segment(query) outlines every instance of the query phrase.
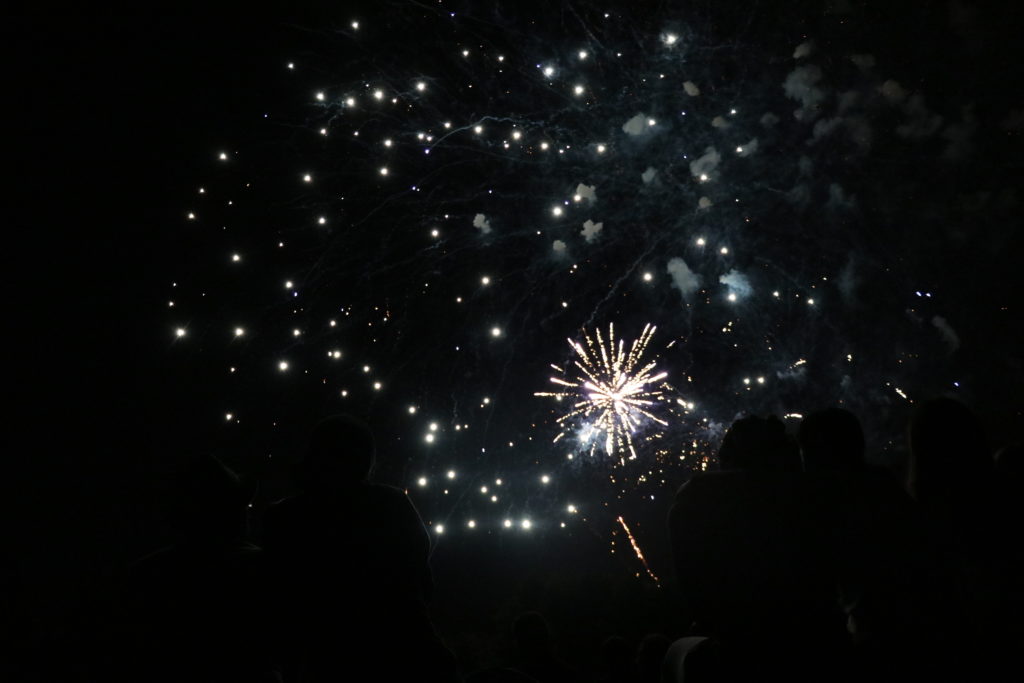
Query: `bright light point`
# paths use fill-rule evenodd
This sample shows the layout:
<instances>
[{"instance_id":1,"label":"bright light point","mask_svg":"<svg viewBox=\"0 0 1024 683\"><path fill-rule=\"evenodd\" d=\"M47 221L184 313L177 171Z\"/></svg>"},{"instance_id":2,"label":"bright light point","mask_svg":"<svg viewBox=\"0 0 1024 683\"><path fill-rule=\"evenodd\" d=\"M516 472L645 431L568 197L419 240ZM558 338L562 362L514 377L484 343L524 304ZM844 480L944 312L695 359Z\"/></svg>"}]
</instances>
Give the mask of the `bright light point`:
<instances>
[{"instance_id":1,"label":"bright light point","mask_svg":"<svg viewBox=\"0 0 1024 683\"><path fill-rule=\"evenodd\" d=\"M329 322L329 326L332 327L336 327L337 323L334 319Z\"/></svg>"},{"instance_id":2,"label":"bright light point","mask_svg":"<svg viewBox=\"0 0 1024 683\"><path fill-rule=\"evenodd\" d=\"M391 139L384 139L383 143L385 147L391 147L393 143Z\"/></svg>"},{"instance_id":3,"label":"bright light point","mask_svg":"<svg viewBox=\"0 0 1024 683\"><path fill-rule=\"evenodd\" d=\"M502 481L501 479L496 479L495 483L497 486L501 486L503 482Z\"/></svg>"},{"instance_id":4,"label":"bright light point","mask_svg":"<svg viewBox=\"0 0 1024 683\"><path fill-rule=\"evenodd\" d=\"M810 305L814 305L815 303L815 302L813 298L809 298L807 301L807 304Z\"/></svg>"},{"instance_id":5,"label":"bright light point","mask_svg":"<svg viewBox=\"0 0 1024 683\"><path fill-rule=\"evenodd\" d=\"M696 244L699 246L703 246L707 243L706 242L705 238L701 237L696 240Z\"/></svg>"},{"instance_id":6,"label":"bright light point","mask_svg":"<svg viewBox=\"0 0 1024 683\"><path fill-rule=\"evenodd\" d=\"M445 129L450 129L452 124L450 123L452 122L444 122L443 126L444 126Z\"/></svg>"},{"instance_id":7,"label":"bright light point","mask_svg":"<svg viewBox=\"0 0 1024 683\"><path fill-rule=\"evenodd\" d=\"M228 413L225 415L225 419L228 421L232 420L233 416L233 414L232 413Z\"/></svg>"},{"instance_id":8,"label":"bright light point","mask_svg":"<svg viewBox=\"0 0 1024 683\"><path fill-rule=\"evenodd\" d=\"M738 153L742 153L743 152L743 148L742 146L738 146L736 149L737 154Z\"/></svg>"},{"instance_id":9,"label":"bright light point","mask_svg":"<svg viewBox=\"0 0 1024 683\"><path fill-rule=\"evenodd\" d=\"M499 55L497 59L498 59L499 62L503 62L505 58L503 55Z\"/></svg>"},{"instance_id":10,"label":"bright light point","mask_svg":"<svg viewBox=\"0 0 1024 683\"><path fill-rule=\"evenodd\" d=\"M757 378L757 383L760 384L764 384L765 382L765 378L762 376Z\"/></svg>"},{"instance_id":11,"label":"bright light point","mask_svg":"<svg viewBox=\"0 0 1024 683\"><path fill-rule=\"evenodd\" d=\"M484 397L482 401L485 404L489 404L490 402L490 398L488 397Z\"/></svg>"},{"instance_id":12,"label":"bright light point","mask_svg":"<svg viewBox=\"0 0 1024 683\"><path fill-rule=\"evenodd\" d=\"M363 372L366 373L370 372L370 366L366 365L364 365L363 368Z\"/></svg>"},{"instance_id":13,"label":"bright light point","mask_svg":"<svg viewBox=\"0 0 1024 683\"><path fill-rule=\"evenodd\" d=\"M379 90L375 90L373 94L373 97L378 100L382 100L384 96L384 95L383 91Z\"/></svg>"},{"instance_id":14,"label":"bright light point","mask_svg":"<svg viewBox=\"0 0 1024 683\"><path fill-rule=\"evenodd\" d=\"M546 77L550 77L554 75L555 71L554 67L548 66L543 69L543 73Z\"/></svg>"},{"instance_id":15,"label":"bright light point","mask_svg":"<svg viewBox=\"0 0 1024 683\"><path fill-rule=\"evenodd\" d=\"M190 220L195 220L196 216L194 213L191 212L187 214L187 218Z\"/></svg>"},{"instance_id":16,"label":"bright light point","mask_svg":"<svg viewBox=\"0 0 1024 683\"><path fill-rule=\"evenodd\" d=\"M327 129L325 128L321 128L320 130L320 134L324 136L328 135L327 134Z\"/></svg>"},{"instance_id":17,"label":"bright light point","mask_svg":"<svg viewBox=\"0 0 1024 683\"><path fill-rule=\"evenodd\" d=\"M439 236L439 230L435 229L431 231L431 236L436 238L437 237Z\"/></svg>"},{"instance_id":18,"label":"bright light point","mask_svg":"<svg viewBox=\"0 0 1024 683\"><path fill-rule=\"evenodd\" d=\"M506 528L511 528L512 526L512 521L507 519L503 521L503 526Z\"/></svg>"},{"instance_id":19,"label":"bright light point","mask_svg":"<svg viewBox=\"0 0 1024 683\"><path fill-rule=\"evenodd\" d=\"M560 207L554 207L552 210L552 214L557 217L562 215L563 211L564 210Z\"/></svg>"},{"instance_id":20,"label":"bright light point","mask_svg":"<svg viewBox=\"0 0 1024 683\"><path fill-rule=\"evenodd\" d=\"M577 95L581 95L583 94L585 89L582 85L576 85L574 88L574 94Z\"/></svg>"},{"instance_id":21,"label":"bright light point","mask_svg":"<svg viewBox=\"0 0 1024 683\"><path fill-rule=\"evenodd\" d=\"M518 140L520 139L522 135L520 131L516 130L518 131L513 131L512 135L513 139Z\"/></svg>"},{"instance_id":22,"label":"bright light point","mask_svg":"<svg viewBox=\"0 0 1024 683\"><path fill-rule=\"evenodd\" d=\"M324 101L326 95L322 92L317 92L316 95L316 99L319 101Z\"/></svg>"},{"instance_id":23,"label":"bright light point","mask_svg":"<svg viewBox=\"0 0 1024 683\"><path fill-rule=\"evenodd\" d=\"M606 146L603 144L599 144L596 149L599 154L603 154L606 150Z\"/></svg>"},{"instance_id":24,"label":"bright light point","mask_svg":"<svg viewBox=\"0 0 1024 683\"><path fill-rule=\"evenodd\" d=\"M351 107L355 106L356 102L354 98L350 97L345 100L347 106Z\"/></svg>"},{"instance_id":25,"label":"bright light point","mask_svg":"<svg viewBox=\"0 0 1024 683\"><path fill-rule=\"evenodd\" d=\"M493 327L491 331L492 336L497 337L501 336L502 332L503 331L499 328L497 327Z\"/></svg>"},{"instance_id":26,"label":"bright light point","mask_svg":"<svg viewBox=\"0 0 1024 683\"><path fill-rule=\"evenodd\" d=\"M342 390L340 393L340 395L344 398L345 396L346 398L348 394L347 390Z\"/></svg>"},{"instance_id":27,"label":"bright light point","mask_svg":"<svg viewBox=\"0 0 1024 683\"><path fill-rule=\"evenodd\" d=\"M540 146L541 149L543 150L547 150L549 147L549 143L547 142L542 142Z\"/></svg>"},{"instance_id":28,"label":"bright light point","mask_svg":"<svg viewBox=\"0 0 1024 683\"><path fill-rule=\"evenodd\" d=\"M241 260L241 256L237 253L232 255L232 262L240 262Z\"/></svg>"},{"instance_id":29,"label":"bright light point","mask_svg":"<svg viewBox=\"0 0 1024 683\"><path fill-rule=\"evenodd\" d=\"M408 409L409 414L414 414L418 411L417 410L416 406L409 406Z\"/></svg>"},{"instance_id":30,"label":"bright light point","mask_svg":"<svg viewBox=\"0 0 1024 683\"><path fill-rule=\"evenodd\" d=\"M318 218L318 224L322 225L326 224L327 221L325 217L322 216Z\"/></svg>"},{"instance_id":31,"label":"bright light point","mask_svg":"<svg viewBox=\"0 0 1024 683\"><path fill-rule=\"evenodd\" d=\"M481 283L486 286L490 284L490 278L487 276L483 276L481 279Z\"/></svg>"},{"instance_id":32,"label":"bright light point","mask_svg":"<svg viewBox=\"0 0 1024 683\"><path fill-rule=\"evenodd\" d=\"M445 531L443 525L439 524L435 526L436 532L436 533L441 534Z\"/></svg>"},{"instance_id":33,"label":"bright light point","mask_svg":"<svg viewBox=\"0 0 1024 683\"><path fill-rule=\"evenodd\" d=\"M737 112L737 110L735 109L731 109L730 112L731 115L735 115Z\"/></svg>"},{"instance_id":34,"label":"bright light point","mask_svg":"<svg viewBox=\"0 0 1024 683\"><path fill-rule=\"evenodd\" d=\"M294 69L294 63L291 63L291 62L287 64L287 68L290 69Z\"/></svg>"},{"instance_id":35,"label":"bright light point","mask_svg":"<svg viewBox=\"0 0 1024 683\"><path fill-rule=\"evenodd\" d=\"M284 286L285 286L286 289L292 289L293 287L293 282L289 280L290 281L286 281Z\"/></svg>"},{"instance_id":36,"label":"bright light point","mask_svg":"<svg viewBox=\"0 0 1024 683\"><path fill-rule=\"evenodd\" d=\"M177 337L181 337L185 336L186 332L187 331L183 328L177 328L175 332L175 333Z\"/></svg>"},{"instance_id":37,"label":"bright light point","mask_svg":"<svg viewBox=\"0 0 1024 683\"><path fill-rule=\"evenodd\" d=\"M483 127L479 125L478 125L474 127L474 132L477 134L481 134L483 131Z\"/></svg>"},{"instance_id":38,"label":"bright light point","mask_svg":"<svg viewBox=\"0 0 1024 683\"><path fill-rule=\"evenodd\" d=\"M588 54L586 51L581 50L578 54L578 59L583 60L587 58Z\"/></svg>"},{"instance_id":39,"label":"bright light point","mask_svg":"<svg viewBox=\"0 0 1024 683\"><path fill-rule=\"evenodd\" d=\"M424 438L427 443L433 443L435 439L435 435L431 433L427 434L426 434Z\"/></svg>"},{"instance_id":40,"label":"bright light point","mask_svg":"<svg viewBox=\"0 0 1024 683\"><path fill-rule=\"evenodd\" d=\"M568 306L568 302L562 301L561 304L563 308L567 308Z\"/></svg>"},{"instance_id":41,"label":"bright light point","mask_svg":"<svg viewBox=\"0 0 1024 683\"><path fill-rule=\"evenodd\" d=\"M312 176L309 174L305 174L303 177L304 182L308 183L312 182Z\"/></svg>"},{"instance_id":42,"label":"bright light point","mask_svg":"<svg viewBox=\"0 0 1024 683\"><path fill-rule=\"evenodd\" d=\"M415 86L418 91L425 91L426 87L425 83L421 81L422 82L417 82L416 86Z\"/></svg>"},{"instance_id":43,"label":"bright light point","mask_svg":"<svg viewBox=\"0 0 1024 683\"><path fill-rule=\"evenodd\" d=\"M359 23L358 21L354 21L350 23L353 30L358 30L359 28Z\"/></svg>"},{"instance_id":44,"label":"bright light point","mask_svg":"<svg viewBox=\"0 0 1024 683\"><path fill-rule=\"evenodd\" d=\"M223 161L227 160L228 159L228 155L226 153L222 152L219 155L219 159Z\"/></svg>"},{"instance_id":45,"label":"bright light point","mask_svg":"<svg viewBox=\"0 0 1024 683\"><path fill-rule=\"evenodd\" d=\"M532 525L530 521L531 520L524 519L521 523L521 527L525 530L526 530L530 529Z\"/></svg>"},{"instance_id":46,"label":"bright light point","mask_svg":"<svg viewBox=\"0 0 1024 683\"><path fill-rule=\"evenodd\" d=\"M468 57L469 55L469 50L463 50L462 54L464 57Z\"/></svg>"},{"instance_id":47,"label":"bright light point","mask_svg":"<svg viewBox=\"0 0 1024 683\"><path fill-rule=\"evenodd\" d=\"M287 361L283 361L279 362L278 367L280 371L285 371L288 369L289 365Z\"/></svg>"},{"instance_id":48,"label":"bright light point","mask_svg":"<svg viewBox=\"0 0 1024 683\"><path fill-rule=\"evenodd\" d=\"M751 381L750 378L745 378L744 377L743 382L745 385L749 385Z\"/></svg>"},{"instance_id":49,"label":"bright light point","mask_svg":"<svg viewBox=\"0 0 1024 683\"><path fill-rule=\"evenodd\" d=\"M777 297L776 298L780 297L780 292L778 291L773 291L773 297Z\"/></svg>"},{"instance_id":50,"label":"bright light point","mask_svg":"<svg viewBox=\"0 0 1024 683\"><path fill-rule=\"evenodd\" d=\"M245 332L243 328L239 327L236 327L234 331L234 335L237 337L243 336Z\"/></svg>"},{"instance_id":51,"label":"bright light point","mask_svg":"<svg viewBox=\"0 0 1024 683\"><path fill-rule=\"evenodd\" d=\"M734 302L738 299L737 298L735 293L729 293L727 297L727 298L730 302Z\"/></svg>"},{"instance_id":52,"label":"bright light point","mask_svg":"<svg viewBox=\"0 0 1024 683\"><path fill-rule=\"evenodd\" d=\"M388 168L386 167L382 167L379 171L381 176L387 176L388 174Z\"/></svg>"},{"instance_id":53,"label":"bright light point","mask_svg":"<svg viewBox=\"0 0 1024 683\"><path fill-rule=\"evenodd\" d=\"M472 528L471 529L476 527L476 522L473 520L469 520L467 523L468 528Z\"/></svg>"},{"instance_id":54,"label":"bright light point","mask_svg":"<svg viewBox=\"0 0 1024 683\"><path fill-rule=\"evenodd\" d=\"M643 277L644 281L649 282L653 280L653 275L649 272L644 272Z\"/></svg>"},{"instance_id":55,"label":"bright light point","mask_svg":"<svg viewBox=\"0 0 1024 683\"><path fill-rule=\"evenodd\" d=\"M702 182L706 182L709 178L707 175L703 173L699 175L699 180Z\"/></svg>"},{"instance_id":56,"label":"bright light point","mask_svg":"<svg viewBox=\"0 0 1024 683\"><path fill-rule=\"evenodd\" d=\"M571 504L570 503L567 507L567 511L572 514L573 514L577 513L577 509L575 505Z\"/></svg>"},{"instance_id":57,"label":"bright light point","mask_svg":"<svg viewBox=\"0 0 1024 683\"><path fill-rule=\"evenodd\" d=\"M729 253L729 249L727 247L723 247L720 249L720 253L724 255Z\"/></svg>"},{"instance_id":58,"label":"bright light point","mask_svg":"<svg viewBox=\"0 0 1024 683\"><path fill-rule=\"evenodd\" d=\"M544 475L540 477L542 484L546 484L550 483L550 478L548 475Z\"/></svg>"},{"instance_id":59,"label":"bright light point","mask_svg":"<svg viewBox=\"0 0 1024 683\"><path fill-rule=\"evenodd\" d=\"M329 356L335 359L339 359L342 357L342 353L338 350L334 350L334 351L329 352Z\"/></svg>"},{"instance_id":60,"label":"bright light point","mask_svg":"<svg viewBox=\"0 0 1024 683\"><path fill-rule=\"evenodd\" d=\"M382 388L382 384L379 382L375 382L373 385L374 390L379 390Z\"/></svg>"},{"instance_id":61,"label":"bright light point","mask_svg":"<svg viewBox=\"0 0 1024 683\"><path fill-rule=\"evenodd\" d=\"M436 431L438 430L438 426L437 423L431 423L429 427L430 430L432 431Z\"/></svg>"},{"instance_id":62,"label":"bright light point","mask_svg":"<svg viewBox=\"0 0 1024 683\"><path fill-rule=\"evenodd\" d=\"M663 39L665 44L670 46L675 44L678 40L678 36L671 33L667 33Z\"/></svg>"},{"instance_id":63,"label":"bright light point","mask_svg":"<svg viewBox=\"0 0 1024 683\"><path fill-rule=\"evenodd\" d=\"M456 476L456 472L453 470L449 470L447 473L447 477L450 479L454 479Z\"/></svg>"},{"instance_id":64,"label":"bright light point","mask_svg":"<svg viewBox=\"0 0 1024 683\"><path fill-rule=\"evenodd\" d=\"M652 118L648 120L648 126L655 126L656 124L656 120Z\"/></svg>"},{"instance_id":65,"label":"bright light point","mask_svg":"<svg viewBox=\"0 0 1024 683\"><path fill-rule=\"evenodd\" d=\"M420 477L417 481L418 485L422 487L426 486L427 484L427 479L424 477Z\"/></svg>"},{"instance_id":66,"label":"bright light point","mask_svg":"<svg viewBox=\"0 0 1024 683\"><path fill-rule=\"evenodd\" d=\"M301 331L298 329L293 329L293 336L297 337L301 335Z\"/></svg>"}]
</instances>

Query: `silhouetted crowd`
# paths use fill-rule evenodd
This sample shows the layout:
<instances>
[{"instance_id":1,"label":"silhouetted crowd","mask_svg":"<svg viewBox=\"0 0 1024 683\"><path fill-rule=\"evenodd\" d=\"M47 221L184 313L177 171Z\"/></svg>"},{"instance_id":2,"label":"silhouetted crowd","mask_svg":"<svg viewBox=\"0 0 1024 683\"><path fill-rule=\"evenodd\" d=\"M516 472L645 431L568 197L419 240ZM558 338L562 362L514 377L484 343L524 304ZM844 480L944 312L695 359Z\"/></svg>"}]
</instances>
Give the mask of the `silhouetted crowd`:
<instances>
[{"instance_id":1,"label":"silhouetted crowd","mask_svg":"<svg viewBox=\"0 0 1024 683\"><path fill-rule=\"evenodd\" d=\"M718 454L719 470L697 474L678 490L668 522L676 576L677 609L690 625L673 634L652 633L636 643L614 635L601 642L600 682L951 680L1024 680L1020 656L1024 654L1021 445L992 452L977 417L962 404L944 397L920 405L909 426L909 459L906 486L889 472L866 464L864 435L857 417L834 407L806 416L794 437L776 417L744 417L726 432ZM519 615L511 629L516 649L503 666L464 672L433 627L427 607L431 599L430 537L405 492L369 481L375 450L371 431L355 417L335 416L318 423L294 479L300 493L272 505L265 513L260 547L246 539L251 490L215 457L196 458L180 484L175 543L132 563L124 587L114 680L303 682L334 681L590 681L563 660L546 618L536 611Z\"/></svg>"}]
</instances>

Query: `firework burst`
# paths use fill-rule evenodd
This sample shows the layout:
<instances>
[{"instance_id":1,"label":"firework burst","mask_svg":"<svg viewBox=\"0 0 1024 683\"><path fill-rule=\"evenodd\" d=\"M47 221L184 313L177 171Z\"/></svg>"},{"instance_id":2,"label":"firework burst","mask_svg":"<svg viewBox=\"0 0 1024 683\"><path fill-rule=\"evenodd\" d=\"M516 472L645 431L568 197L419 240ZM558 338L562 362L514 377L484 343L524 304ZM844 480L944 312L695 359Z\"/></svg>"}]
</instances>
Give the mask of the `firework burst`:
<instances>
[{"instance_id":1,"label":"firework burst","mask_svg":"<svg viewBox=\"0 0 1024 683\"><path fill-rule=\"evenodd\" d=\"M615 340L614 326L610 324L606 341L598 328L593 337L583 330L585 346L572 340L567 341L578 357L573 364L578 372L571 380L553 376L550 381L563 389L555 392L537 392L536 396L575 400L571 410L557 419L562 431L554 438L555 442L566 436L575 425L582 423L582 442L589 445L590 456L594 454L602 440L606 454L617 455L622 465L628 452L630 460L637 458L633 436L641 424L649 420L661 426L669 424L650 411L654 406L665 399L664 390L669 388L662 381L668 373L657 373L655 360L641 365L643 355L657 327L647 324L639 338L633 341L627 350L623 339ZM552 364L555 370L565 375L564 370Z\"/></svg>"}]
</instances>

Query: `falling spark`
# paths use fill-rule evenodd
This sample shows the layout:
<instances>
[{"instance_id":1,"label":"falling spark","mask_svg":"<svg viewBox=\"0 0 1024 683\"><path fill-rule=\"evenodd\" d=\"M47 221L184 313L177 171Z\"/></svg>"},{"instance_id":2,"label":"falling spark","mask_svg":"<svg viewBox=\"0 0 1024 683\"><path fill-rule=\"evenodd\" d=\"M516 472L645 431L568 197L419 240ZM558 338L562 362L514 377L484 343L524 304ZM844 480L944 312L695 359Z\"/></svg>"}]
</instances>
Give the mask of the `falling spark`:
<instances>
[{"instance_id":1,"label":"falling spark","mask_svg":"<svg viewBox=\"0 0 1024 683\"><path fill-rule=\"evenodd\" d=\"M638 544L624 520L621 514L617 519L617 520L627 535L628 538L636 555L644 567L649 576L653 579L656 585L660 586L660 580L653 572L650 568Z\"/></svg>"}]
</instances>

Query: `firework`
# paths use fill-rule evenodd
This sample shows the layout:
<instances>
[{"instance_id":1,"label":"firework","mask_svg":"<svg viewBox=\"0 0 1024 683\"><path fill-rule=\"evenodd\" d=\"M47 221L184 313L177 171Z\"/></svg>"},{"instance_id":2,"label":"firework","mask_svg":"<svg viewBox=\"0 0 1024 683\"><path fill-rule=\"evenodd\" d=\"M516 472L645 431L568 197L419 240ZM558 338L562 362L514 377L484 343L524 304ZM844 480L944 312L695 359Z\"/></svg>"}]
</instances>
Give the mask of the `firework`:
<instances>
[{"instance_id":1,"label":"firework","mask_svg":"<svg viewBox=\"0 0 1024 683\"><path fill-rule=\"evenodd\" d=\"M664 399L664 371L655 375L656 361L641 365L643 355L657 327L647 324L639 338L631 342L627 352L624 340L615 340L614 326L609 324L607 341L603 338L600 329L596 329L594 337L583 331L585 346L571 340L567 341L578 357L573 363L578 372L572 380L552 376L550 381L563 389L555 392L537 392L536 396L575 400L571 410L557 419L562 431L554 438L556 442L567 435L572 426L582 422L581 438L593 456L602 440L606 454L617 455L622 465L628 452L630 460L637 458L633 435L647 420L663 427L669 423L654 414L651 409ZM552 366L555 370L562 372L561 368Z\"/></svg>"}]
</instances>

